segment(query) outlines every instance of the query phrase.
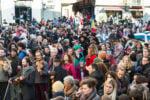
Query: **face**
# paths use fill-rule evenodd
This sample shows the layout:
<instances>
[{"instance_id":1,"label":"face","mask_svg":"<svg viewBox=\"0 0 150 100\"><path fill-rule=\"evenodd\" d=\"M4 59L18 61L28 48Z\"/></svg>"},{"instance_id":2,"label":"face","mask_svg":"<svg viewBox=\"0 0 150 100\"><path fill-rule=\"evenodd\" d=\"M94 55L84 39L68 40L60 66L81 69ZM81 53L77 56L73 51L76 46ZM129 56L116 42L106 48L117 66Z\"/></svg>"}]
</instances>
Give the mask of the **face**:
<instances>
[{"instance_id":1,"label":"face","mask_svg":"<svg viewBox=\"0 0 150 100\"><path fill-rule=\"evenodd\" d=\"M144 57L148 57L149 55L149 54L148 50L143 49L145 50L143 50L143 55Z\"/></svg>"},{"instance_id":2,"label":"face","mask_svg":"<svg viewBox=\"0 0 150 100\"><path fill-rule=\"evenodd\" d=\"M0 57L4 57L5 55L5 51L4 50L0 50Z\"/></svg>"},{"instance_id":3,"label":"face","mask_svg":"<svg viewBox=\"0 0 150 100\"><path fill-rule=\"evenodd\" d=\"M73 50L72 49L68 49L68 55L72 55L73 54Z\"/></svg>"},{"instance_id":4,"label":"face","mask_svg":"<svg viewBox=\"0 0 150 100\"><path fill-rule=\"evenodd\" d=\"M128 64L128 57L125 57L123 61L124 64Z\"/></svg>"},{"instance_id":5,"label":"face","mask_svg":"<svg viewBox=\"0 0 150 100\"><path fill-rule=\"evenodd\" d=\"M51 52L51 57L55 57L57 54L58 53L54 50L51 50L50 54Z\"/></svg>"},{"instance_id":6,"label":"face","mask_svg":"<svg viewBox=\"0 0 150 100\"><path fill-rule=\"evenodd\" d=\"M48 53L50 52L49 48L44 48L45 53L49 54Z\"/></svg>"},{"instance_id":7,"label":"face","mask_svg":"<svg viewBox=\"0 0 150 100\"><path fill-rule=\"evenodd\" d=\"M105 50L106 49L105 45L103 45L101 46L102 50Z\"/></svg>"},{"instance_id":8,"label":"face","mask_svg":"<svg viewBox=\"0 0 150 100\"><path fill-rule=\"evenodd\" d=\"M107 80L109 78L113 78L109 73L107 76Z\"/></svg>"},{"instance_id":9,"label":"face","mask_svg":"<svg viewBox=\"0 0 150 100\"><path fill-rule=\"evenodd\" d=\"M65 81L64 82L64 86L66 91L71 89L71 85L69 84Z\"/></svg>"},{"instance_id":10,"label":"face","mask_svg":"<svg viewBox=\"0 0 150 100\"><path fill-rule=\"evenodd\" d=\"M122 79L124 76L125 72L121 70L118 70L117 75L119 79Z\"/></svg>"},{"instance_id":11,"label":"face","mask_svg":"<svg viewBox=\"0 0 150 100\"><path fill-rule=\"evenodd\" d=\"M149 63L149 62L148 58L143 58L142 61L142 65L145 65Z\"/></svg>"},{"instance_id":12,"label":"face","mask_svg":"<svg viewBox=\"0 0 150 100\"><path fill-rule=\"evenodd\" d=\"M112 84L106 84L105 87L105 93L107 94L111 94L113 92L113 88Z\"/></svg>"},{"instance_id":13,"label":"face","mask_svg":"<svg viewBox=\"0 0 150 100\"><path fill-rule=\"evenodd\" d=\"M55 62L52 64L56 67L60 65L60 62Z\"/></svg>"},{"instance_id":14,"label":"face","mask_svg":"<svg viewBox=\"0 0 150 100\"><path fill-rule=\"evenodd\" d=\"M84 85L81 86L81 87L84 95L88 95L89 94L92 92L93 88L89 88L86 84Z\"/></svg>"},{"instance_id":15,"label":"face","mask_svg":"<svg viewBox=\"0 0 150 100\"><path fill-rule=\"evenodd\" d=\"M23 67L27 67L27 64L26 59L23 59L22 62Z\"/></svg>"},{"instance_id":16,"label":"face","mask_svg":"<svg viewBox=\"0 0 150 100\"><path fill-rule=\"evenodd\" d=\"M90 65L86 67L86 69L90 75L93 71L93 69L91 65Z\"/></svg>"},{"instance_id":17,"label":"face","mask_svg":"<svg viewBox=\"0 0 150 100\"><path fill-rule=\"evenodd\" d=\"M15 45L11 45L11 48L16 48Z\"/></svg>"},{"instance_id":18,"label":"face","mask_svg":"<svg viewBox=\"0 0 150 100\"><path fill-rule=\"evenodd\" d=\"M68 55L64 55L64 60L66 61L70 60L69 59Z\"/></svg>"},{"instance_id":19,"label":"face","mask_svg":"<svg viewBox=\"0 0 150 100\"><path fill-rule=\"evenodd\" d=\"M82 49L77 49L75 52L79 54L81 50Z\"/></svg>"},{"instance_id":20,"label":"face","mask_svg":"<svg viewBox=\"0 0 150 100\"><path fill-rule=\"evenodd\" d=\"M35 55L37 60L40 60L42 57L40 53L41 52L36 52L36 54Z\"/></svg>"},{"instance_id":21,"label":"face","mask_svg":"<svg viewBox=\"0 0 150 100\"><path fill-rule=\"evenodd\" d=\"M16 52L15 51L11 51L11 56L14 57L16 56Z\"/></svg>"}]
</instances>

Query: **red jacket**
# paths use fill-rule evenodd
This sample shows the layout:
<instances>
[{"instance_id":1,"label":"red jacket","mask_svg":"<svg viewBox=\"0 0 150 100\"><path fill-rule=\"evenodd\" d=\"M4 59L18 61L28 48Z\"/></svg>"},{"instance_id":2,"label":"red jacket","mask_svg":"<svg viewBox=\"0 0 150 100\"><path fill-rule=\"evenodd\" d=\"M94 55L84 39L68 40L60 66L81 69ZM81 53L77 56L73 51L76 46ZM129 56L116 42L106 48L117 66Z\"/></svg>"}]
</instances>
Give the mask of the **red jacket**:
<instances>
[{"instance_id":1,"label":"red jacket","mask_svg":"<svg viewBox=\"0 0 150 100\"><path fill-rule=\"evenodd\" d=\"M91 57L87 56L86 62L86 66L88 66L93 63L95 58L96 58L96 55L92 55Z\"/></svg>"},{"instance_id":2,"label":"red jacket","mask_svg":"<svg viewBox=\"0 0 150 100\"><path fill-rule=\"evenodd\" d=\"M66 65L63 64L62 67L63 67L67 70L68 74L74 77L75 78L76 78L76 74L75 67L73 63L69 63Z\"/></svg>"}]
</instances>

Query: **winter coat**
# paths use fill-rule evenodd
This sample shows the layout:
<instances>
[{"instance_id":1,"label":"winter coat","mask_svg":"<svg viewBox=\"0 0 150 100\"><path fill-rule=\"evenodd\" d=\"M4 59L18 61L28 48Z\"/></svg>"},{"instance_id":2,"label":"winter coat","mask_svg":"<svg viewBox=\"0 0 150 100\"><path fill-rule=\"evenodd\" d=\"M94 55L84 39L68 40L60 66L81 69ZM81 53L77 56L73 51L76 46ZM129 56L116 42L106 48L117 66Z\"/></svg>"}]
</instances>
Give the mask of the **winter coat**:
<instances>
[{"instance_id":1,"label":"winter coat","mask_svg":"<svg viewBox=\"0 0 150 100\"><path fill-rule=\"evenodd\" d=\"M74 64L70 63L66 64L67 65L63 64L62 67L66 69L69 75L74 76L72 77L76 78L76 73L75 69Z\"/></svg>"},{"instance_id":2,"label":"winter coat","mask_svg":"<svg viewBox=\"0 0 150 100\"><path fill-rule=\"evenodd\" d=\"M86 95L82 94L79 100L100 100L100 98L98 94L97 93L96 89L95 89L88 95Z\"/></svg>"},{"instance_id":3,"label":"winter coat","mask_svg":"<svg viewBox=\"0 0 150 100\"><path fill-rule=\"evenodd\" d=\"M77 100L76 94L77 92L77 87L74 85L70 90L66 91L64 89L65 96L72 98L72 100Z\"/></svg>"},{"instance_id":4,"label":"winter coat","mask_svg":"<svg viewBox=\"0 0 150 100\"><path fill-rule=\"evenodd\" d=\"M83 61L85 64L85 59L83 55L83 53L80 53L79 59L75 54L75 70L79 64L80 61Z\"/></svg>"},{"instance_id":5,"label":"winter coat","mask_svg":"<svg viewBox=\"0 0 150 100\"><path fill-rule=\"evenodd\" d=\"M103 72L101 71L96 71L92 73L89 75L89 76L96 79L97 83L96 88L98 91L99 89L102 85L104 81L105 77Z\"/></svg>"},{"instance_id":6,"label":"winter coat","mask_svg":"<svg viewBox=\"0 0 150 100\"><path fill-rule=\"evenodd\" d=\"M26 77L23 81L22 80L20 86L21 88L23 100L35 100L35 90L34 86L35 76L35 69L31 66L30 65L28 69L24 69L21 74L22 75Z\"/></svg>"},{"instance_id":7,"label":"winter coat","mask_svg":"<svg viewBox=\"0 0 150 100\"><path fill-rule=\"evenodd\" d=\"M40 74L37 70L36 65L35 68L36 68L35 73L36 73L35 76L35 83L48 83L48 66L47 62L44 61L44 65L42 71L42 75L40 75Z\"/></svg>"},{"instance_id":8,"label":"winter coat","mask_svg":"<svg viewBox=\"0 0 150 100\"><path fill-rule=\"evenodd\" d=\"M86 62L86 66L88 66L93 63L95 58L96 58L96 55L92 55L91 57L87 56Z\"/></svg>"},{"instance_id":9,"label":"winter coat","mask_svg":"<svg viewBox=\"0 0 150 100\"><path fill-rule=\"evenodd\" d=\"M55 74L54 75L54 81L59 81L63 82L64 77L66 77L68 75L67 70L60 65L56 67L54 67Z\"/></svg>"}]
</instances>

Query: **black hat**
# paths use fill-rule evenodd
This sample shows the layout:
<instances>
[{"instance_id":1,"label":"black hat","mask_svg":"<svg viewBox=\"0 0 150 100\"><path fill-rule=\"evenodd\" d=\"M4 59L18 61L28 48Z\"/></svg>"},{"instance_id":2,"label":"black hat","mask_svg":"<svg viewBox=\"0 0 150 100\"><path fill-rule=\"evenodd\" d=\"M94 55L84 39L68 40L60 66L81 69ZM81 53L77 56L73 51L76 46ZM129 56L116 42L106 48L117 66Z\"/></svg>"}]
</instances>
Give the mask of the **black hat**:
<instances>
[{"instance_id":1,"label":"black hat","mask_svg":"<svg viewBox=\"0 0 150 100\"><path fill-rule=\"evenodd\" d=\"M54 62L61 62L61 58L58 56L57 56L54 58Z\"/></svg>"}]
</instances>

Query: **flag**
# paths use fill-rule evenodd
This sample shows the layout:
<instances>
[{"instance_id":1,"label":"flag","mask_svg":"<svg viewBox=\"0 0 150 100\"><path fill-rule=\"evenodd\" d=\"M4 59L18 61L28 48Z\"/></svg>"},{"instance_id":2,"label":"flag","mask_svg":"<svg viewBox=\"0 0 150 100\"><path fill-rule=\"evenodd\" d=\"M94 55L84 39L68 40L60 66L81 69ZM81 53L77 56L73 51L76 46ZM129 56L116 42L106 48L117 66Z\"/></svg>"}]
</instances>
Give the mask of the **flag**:
<instances>
[{"instance_id":1,"label":"flag","mask_svg":"<svg viewBox=\"0 0 150 100\"><path fill-rule=\"evenodd\" d=\"M91 26L91 32L97 33L96 32L96 28L94 19L94 15L92 15Z\"/></svg>"}]
</instances>

